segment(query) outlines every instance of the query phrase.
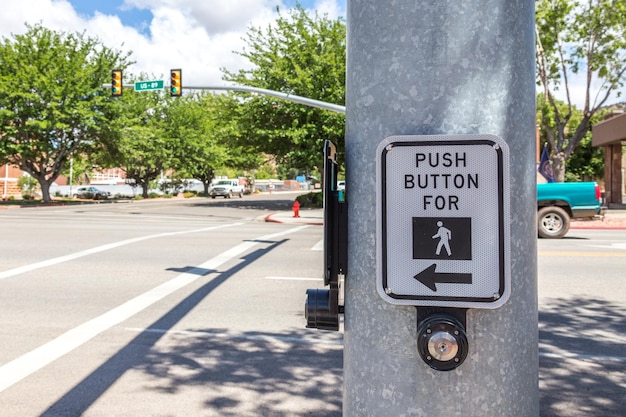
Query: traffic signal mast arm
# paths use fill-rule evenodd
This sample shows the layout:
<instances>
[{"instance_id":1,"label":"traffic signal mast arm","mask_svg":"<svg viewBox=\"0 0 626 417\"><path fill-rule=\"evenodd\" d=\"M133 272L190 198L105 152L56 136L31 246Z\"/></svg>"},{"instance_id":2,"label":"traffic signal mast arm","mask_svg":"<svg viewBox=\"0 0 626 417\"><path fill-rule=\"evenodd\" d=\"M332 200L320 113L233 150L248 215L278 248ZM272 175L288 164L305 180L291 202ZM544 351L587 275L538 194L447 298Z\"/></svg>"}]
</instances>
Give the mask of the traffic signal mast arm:
<instances>
[{"instance_id":1,"label":"traffic signal mast arm","mask_svg":"<svg viewBox=\"0 0 626 417\"><path fill-rule=\"evenodd\" d=\"M187 89L208 90L212 90L233 91L255 93L280 98L312 107L320 108L344 114L346 110L345 106L338 105L317 100L286 93L254 87L237 85L231 85L227 86L188 86Z\"/></svg>"},{"instance_id":2,"label":"traffic signal mast arm","mask_svg":"<svg viewBox=\"0 0 626 417\"><path fill-rule=\"evenodd\" d=\"M186 86L185 89L198 90L231 91L255 93L279 98L305 105L332 111L338 113L345 114L346 109L345 106L338 105L317 100L286 93L270 90L255 87L236 85L230 85L228 86ZM134 89L134 84L123 84L124 88ZM112 84L103 84L103 88L110 88Z\"/></svg>"}]
</instances>

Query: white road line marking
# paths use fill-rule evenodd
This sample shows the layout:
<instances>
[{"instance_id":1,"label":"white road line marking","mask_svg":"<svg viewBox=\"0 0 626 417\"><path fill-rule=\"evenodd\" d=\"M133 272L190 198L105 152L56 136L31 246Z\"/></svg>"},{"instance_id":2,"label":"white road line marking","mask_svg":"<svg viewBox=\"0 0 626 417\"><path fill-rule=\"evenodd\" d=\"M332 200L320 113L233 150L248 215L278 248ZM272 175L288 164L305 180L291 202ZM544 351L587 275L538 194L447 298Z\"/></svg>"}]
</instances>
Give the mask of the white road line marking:
<instances>
[{"instance_id":1,"label":"white road line marking","mask_svg":"<svg viewBox=\"0 0 626 417\"><path fill-rule=\"evenodd\" d=\"M608 245L587 245L585 246L592 247L606 248L613 249L619 249L626 250L626 243L619 242L617 243L612 243Z\"/></svg>"},{"instance_id":2,"label":"white road line marking","mask_svg":"<svg viewBox=\"0 0 626 417\"><path fill-rule=\"evenodd\" d=\"M322 239L314 245L311 249L313 251L323 251L324 247L323 248L324 240Z\"/></svg>"},{"instance_id":3,"label":"white road line marking","mask_svg":"<svg viewBox=\"0 0 626 417\"><path fill-rule=\"evenodd\" d=\"M236 223L232 224L228 224L184 231L163 233L134 238L108 244L92 248L86 250L63 256L35 263L16 268L6 271L0 273L0 279L4 279L38 269L43 268L76 259L122 246L146 240L176 235L202 232L240 225L242 223Z\"/></svg>"},{"instance_id":4,"label":"white road line marking","mask_svg":"<svg viewBox=\"0 0 626 417\"><path fill-rule=\"evenodd\" d=\"M56 338L0 367L0 392L1 392L52 362L82 345L97 335L126 320L177 290L182 288L199 279L201 275L190 273L182 273L174 278L79 326L70 330ZM196 267L203 269L216 269L224 263L232 259L254 246L272 239L300 231L309 226L300 226L277 233L266 235L249 241L243 242Z\"/></svg>"},{"instance_id":5,"label":"white road line marking","mask_svg":"<svg viewBox=\"0 0 626 417\"><path fill-rule=\"evenodd\" d=\"M270 276L266 276L265 279L272 280L283 280L304 281L321 281L324 279L320 278L300 277L286 277Z\"/></svg>"}]
</instances>

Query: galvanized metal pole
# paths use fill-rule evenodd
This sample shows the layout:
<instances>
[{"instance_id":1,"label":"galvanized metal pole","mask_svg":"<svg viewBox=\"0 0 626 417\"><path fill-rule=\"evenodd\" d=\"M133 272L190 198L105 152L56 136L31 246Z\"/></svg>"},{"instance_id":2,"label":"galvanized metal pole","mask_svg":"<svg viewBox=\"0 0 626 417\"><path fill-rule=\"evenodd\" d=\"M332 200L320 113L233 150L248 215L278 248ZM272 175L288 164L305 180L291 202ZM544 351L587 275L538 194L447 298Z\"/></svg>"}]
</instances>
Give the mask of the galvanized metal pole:
<instances>
[{"instance_id":1,"label":"galvanized metal pole","mask_svg":"<svg viewBox=\"0 0 626 417\"><path fill-rule=\"evenodd\" d=\"M349 203L349 274L346 285L344 373L344 416L505 416L539 416L538 370L535 167L534 2L501 0L436 1L428 0L397 0L391 3L372 0L349 0L348 7L346 174ZM511 296L503 306L494 310L470 309L467 314L468 357L459 368L448 372L434 371L421 360L416 347L416 308L387 304L376 292L376 148L381 141L390 135L425 135L429 134L492 134L503 138L510 150L511 232Z\"/></svg>"}]
</instances>

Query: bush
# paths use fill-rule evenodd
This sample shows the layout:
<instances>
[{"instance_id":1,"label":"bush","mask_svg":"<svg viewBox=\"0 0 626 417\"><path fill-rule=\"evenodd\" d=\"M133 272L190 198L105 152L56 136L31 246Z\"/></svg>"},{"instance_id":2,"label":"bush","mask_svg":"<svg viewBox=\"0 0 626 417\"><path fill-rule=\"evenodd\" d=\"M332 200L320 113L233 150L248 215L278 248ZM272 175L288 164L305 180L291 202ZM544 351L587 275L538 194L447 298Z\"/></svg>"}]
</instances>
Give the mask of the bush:
<instances>
[{"instance_id":1,"label":"bush","mask_svg":"<svg viewBox=\"0 0 626 417\"><path fill-rule=\"evenodd\" d=\"M18 186L20 189L24 199L33 199L35 191L39 188L39 184L37 180L31 176L23 175L18 180ZM28 195L31 198L27 198Z\"/></svg>"},{"instance_id":2,"label":"bush","mask_svg":"<svg viewBox=\"0 0 626 417\"><path fill-rule=\"evenodd\" d=\"M323 192L312 192L307 194L302 194L295 199L300 203L301 208L323 208Z\"/></svg>"},{"instance_id":3,"label":"bush","mask_svg":"<svg viewBox=\"0 0 626 417\"><path fill-rule=\"evenodd\" d=\"M196 196L196 193L189 191L187 191L183 193L183 197L186 198L192 198Z\"/></svg>"}]
</instances>

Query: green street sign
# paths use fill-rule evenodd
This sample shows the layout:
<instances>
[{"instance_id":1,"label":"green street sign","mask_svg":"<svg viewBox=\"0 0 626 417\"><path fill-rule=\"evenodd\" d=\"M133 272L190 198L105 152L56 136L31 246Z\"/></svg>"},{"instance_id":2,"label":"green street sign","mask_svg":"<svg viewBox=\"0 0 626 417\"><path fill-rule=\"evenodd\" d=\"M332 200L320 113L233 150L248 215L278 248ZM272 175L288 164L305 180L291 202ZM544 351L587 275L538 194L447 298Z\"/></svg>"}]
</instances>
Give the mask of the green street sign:
<instances>
[{"instance_id":1,"label":"green street sign","mask_svg":"<svg viewBox=\"0 0 626 417\"><path fill-rule=\"evenodd\" d=\"M156 80L154 81L144 81L136 82L135 85L135 91L148 91L159 90L164 88L164 80Z\"/></svg>"}]
</instances>

